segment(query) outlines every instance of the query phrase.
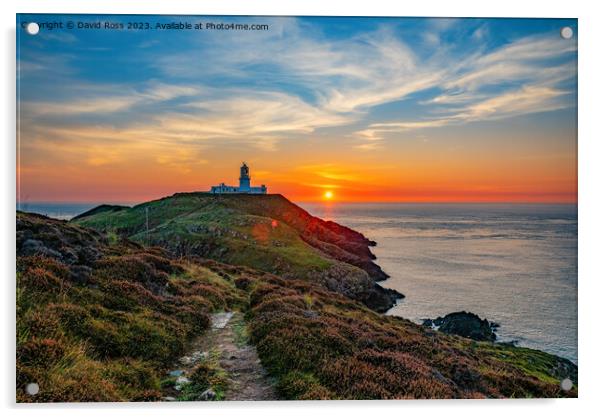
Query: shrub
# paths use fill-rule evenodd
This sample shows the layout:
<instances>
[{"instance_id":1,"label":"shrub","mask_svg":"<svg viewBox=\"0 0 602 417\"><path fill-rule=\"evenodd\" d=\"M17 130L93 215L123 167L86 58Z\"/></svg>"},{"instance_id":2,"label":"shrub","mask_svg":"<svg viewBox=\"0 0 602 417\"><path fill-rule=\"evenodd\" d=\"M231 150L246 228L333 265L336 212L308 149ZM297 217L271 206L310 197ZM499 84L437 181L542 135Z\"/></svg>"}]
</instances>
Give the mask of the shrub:
<instances>
[{"instance_id":1,"label":"shrub","mask_svg":"<svg viewBox=\"0 0 602 417\"><path fill-rule=\"evenodd\" d=\"M332 392L320 384L319 380L312 374L294 371L286 374L279 379L277 386L279 392L285 399L297 399L324 400L337 399Z\"/></svg>"},{"instance_id":2,"label":"shrub","mask_svg":"<svg viewBox=\"0 0 602 417\"><path fill-rule=\"evenodd\" d=\"M376 314L355 302L311 285L267 277L265 281L258 281L250 295L249 329L251 342L255 344L262 362L272 374L278 377L278 388L286 398L297 399L342 398L347 399L421 398L554 397L566 395L559 392L558 384L550 375L550 366L543 367L544 360L527 353L530 359L511 362L500 360L499 349L491 353L466 339L433 332L403 319ZM545 379L535 378L541 374ZM498 347L506 351L513 349Z\"/></svg>"},{"instance_id":3,"label":"shrub","mask_svg":"<svg viewBox=\"0 0 602 417\"><path fill-rule=\"evenodd\" d=\"M56 336L60 333L60 323L58 317L53 314L49 311L35 310L30 310L21 318L17 317L17 326L22 329L26 329L29 335L40 338L52 338Z\"/></svg>"},{"instance_id":4,"label":"shrub","mask_svg":"<svg viewBox=\"0 0 602 417\"><path fill-rule=\"evenodd\" d=\"M17 284L22 290L27 291L40 292L46 294L50 294L55 295L62 294L69 285L67 282L55 275L52 271L44 269L43 267L31 267L22 272L19 276L20 278Z\"/></svg>"},{"instance_id":5,"label":"shrub","mask_svg":"<svg viewBox=\"0 0 602 417\"><path fill-rule=\"evenodd\" d=\"M154 389L146 390L138 393L133 396L129 401L138 402L154 402L162 400L162 396L161 391Z\"/></svg>"},{"instance_id":6,"label":"shrub","mask_svg":"<svg viewBox=\"0 0 602 417\"><path fill-rule=\"evenodd\" d=\"M70 274L68 267L56 259L38 255L34 256L23 256L17 258L17 272L24 272L30 269L40 268L51 273L60 279L65 280L69 278Z\"/></svg>"},{"instance_id":7,"label":"shrub","mask_svg":"<svg viewBox=\"0 0 602 417\"><path fill-rule=\"evenodd\" d=\"M174 355L181 353L184 347L185 337L184 331L181 326L176 322L171 322L169 328L162 322L153 321L146 318L132 317L131 321L124 326L123 333L127 336L122 343L121 351L121 355L134 357L162 363L167 363L173 359Z\"/></svg>"},{"instance_id":8,"label":"shrub","mask_svg":"<svg viewBox=\"0 0 602 417\"><path fill-rule=\"evenodd\" d=\"M105 296L103 299L103 306L110 309L117 310L132 311L147 306L155 307L166 301L162 297L158 297L148 290L138 282L131 282L120 280L111 280L103 282L102 286Z\"/></svg>"},{"instance_id":9,"label":"shrub","mask_svg":"<svg viewBox=\"0 0 602 417\"><path fill-rule=\"evenodd\" d=\"M155 368L144 362L129 358L108 362L103 369L103 376L110 380L122 394L123 397L136 401L146 401L157 400L155 395L160 388L159 381Z\"/></svg>"},{"instance_id":10,"label":"shrub","mask_svg":"<svg viewBox=\"0 0 602 417\"><path fill-rule=\"evenodd\" d=\"M206 299L212 303L213 308L218 308L227 305L224 294L218 289L209 285L201 283L194 283L190 288L190 293L201 297Z\"/></svg>"},{"instance_id":11,"label":"shrub","mask_svg":"<svg viewBox=\"0 0 602 417\"><path fill-rule=\"evenodd\" d=\"M86 308L74 304L66 303L56 303L58 304L51 303L46 307L46 311L49 316L52 316L57 318L62 328L69 333L80 336L85 336L87 333L89 321L92 320L90 314Z\"/></svg>"},{"instance_id":12,"label":"shrub","mask_svg":"<svg viewBox=\"0 0 602 417\"><path fill-rule=\"evenodd\" d=\"M32 339L24 343L17 347L17 360L25 366L41 367L46 369L58 362L64 356L64 347L61 342L53 339L44 339L32 338Z\"/></svg>"},{"instance_id":13,"label":"shrub","mask_svg":"<svg viewBox=\"0 0 602 417\"><path fill-rule=\"evenodd\" d=\"M33 397L25 394L23 388L17 389L17 401L56 402L92 402L121 401L126 400L119 393L113 383L104 377L102 372L103 368L100 363L82 357L67 367L55 369L45 373L36 381L39 385L40 389L39 393Z\"/></svg>"},{"instance_id":14,"label":"shrub","mask_svg":"<svg viewBox=\"0 0 602 417\"><path fill-rule=\"evenodd\" d=\"M106 257L96 262L95 266L99 275L112 280L116 279L137 282L141 283L154 292L158 292L166 286L168 282L168 273L156 269L154 264L147 262L147 257L142 254L128 254L121 256L114 256Z\"/></svg>"},{"instance_id":15,"label":"shrub","mask_svg":"<svg viewBox=\"0 0 602 417\"><path fill-rule=\"evenodd\" d=\"M203 361L194 368L190 376L191 383L184 388L183 399L192 400L198 400L200 395L206 390L210 388L216 393L216 399L220 400L224 398L224 393L228 386L229 381L227 373L222 369L220 368L218 363Z\"/></svg>"},{"instance_id":16,"label":"shrub","mask_svg":"<svg viewBox=\"0 0 602 417\"><path fill-rule=\"evenodd\" d=\"M249 290L251 285L254 281L253 279L247 276L243 276L243 277L236 278L234 282L236 287L237 288L245 291Z\"/></svg>"}]
</instances>

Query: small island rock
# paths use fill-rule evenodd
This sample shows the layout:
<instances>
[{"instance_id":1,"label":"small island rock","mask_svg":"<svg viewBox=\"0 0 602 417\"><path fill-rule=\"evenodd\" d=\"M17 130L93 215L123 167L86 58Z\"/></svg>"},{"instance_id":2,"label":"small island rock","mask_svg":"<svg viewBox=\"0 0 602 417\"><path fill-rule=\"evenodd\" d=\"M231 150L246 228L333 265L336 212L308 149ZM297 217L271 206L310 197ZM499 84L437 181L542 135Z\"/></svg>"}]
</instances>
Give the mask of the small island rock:
<instances>
[{"instance_id":1,"label":"small island rock","mask_svg":"<svg viewBox=\"0 0 602 417\"><path fill-rule=\"evenodd\" d=\"M448 314L443 317L437 317L435 320L425 319L422 324L427 327L436 327L440 331L449 334L453 334L479 341L490 341L492 342L496 340L496 335L494 331L499 325L488 321L487 319L482 319L477 315L473 313L463 311Z\"/></svg>"}]
</instances>

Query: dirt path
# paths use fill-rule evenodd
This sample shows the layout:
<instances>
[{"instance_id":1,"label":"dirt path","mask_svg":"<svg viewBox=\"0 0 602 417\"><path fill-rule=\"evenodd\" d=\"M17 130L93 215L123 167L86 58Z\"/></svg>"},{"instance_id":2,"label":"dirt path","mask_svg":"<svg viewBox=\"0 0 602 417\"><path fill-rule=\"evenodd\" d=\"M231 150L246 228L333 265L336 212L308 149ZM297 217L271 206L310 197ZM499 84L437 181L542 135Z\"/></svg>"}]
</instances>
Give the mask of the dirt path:
<instances>
[{"instance_id":1,"label":"dirt path","mask_svg":"<svg viewBox=\"0 0 602 417\"><path fill-rule=\"evenodd\" d=\"M272 382L260 362L255 347L248 343L246 333L243 315L239 313L217 313L212 316L212 329L193 342L187 354L179 359L177 367L170 372L170 376L176 379L175 385L165 389L166 401L181 399L179 394L185 390L185 386L189 383L188 377L197 364L208 359L216 362L225 373L228 382L222 399L232 401L259 400L267 401L278 399ZM197 398L201 400L211 398Z\"/></svg>"}]
</instances>

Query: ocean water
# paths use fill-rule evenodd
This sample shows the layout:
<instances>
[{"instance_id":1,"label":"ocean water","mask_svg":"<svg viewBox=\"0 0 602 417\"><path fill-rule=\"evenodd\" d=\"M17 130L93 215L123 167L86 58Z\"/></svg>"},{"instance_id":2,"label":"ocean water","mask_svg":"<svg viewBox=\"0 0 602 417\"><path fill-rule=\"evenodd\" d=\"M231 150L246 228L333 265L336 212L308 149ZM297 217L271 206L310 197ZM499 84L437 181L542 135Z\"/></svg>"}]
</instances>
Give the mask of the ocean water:
<instances>
[{"instance_id":1,"label":"ocean water","mask_svg":"<svg viewBox=\"0 0 602 417\"><path fill-rule=\"evenodd\" d=\"M300 205L313 215L345 225L361 232L379 244L372 250L377 257L376 261L391 277L380 285L398 290L407 297L387 313L422 323L423 318L433 318L457 311L470 311L499 324L498 337L500 341L516 341L518 345L550 352L577 362L577 205L467 204L305 203ZM67 220L99 204L94 203L31 203L19 205L18 209Z\"/></svg>"},{"instance_id":2,"label":"ocean water","mask_svg":"<svg viewBox=\"0 0 602 417\"><path fill-rule=\"evenodd\" d=\"M68 220L82 213L100 205L100 203L64 203L42 202L31 202L33 203L24 202L17 205L17 210L28 212L42 214L54 218L64 220ZM129 205L122 203L115 203L122 205Z\"/></svg>"},{"instance_id":3,"label":"ocean water","mask_svg":"<svg viewBox=\"0 0 602 417\"><path fill-rule=\"evenodd\" d=\"M373 250L382 269L392 277L380 284L399 291L407 297L387 313L422 323L423 318L435 318L452 312L466 310L500 324L497 334L500 341L516 341L518 345L550 352L577 362L577 205L505 204L362 204L307 203L301 205L312 214L345 225L361 232L378 244Z\"/></svg>"}]
</instances>

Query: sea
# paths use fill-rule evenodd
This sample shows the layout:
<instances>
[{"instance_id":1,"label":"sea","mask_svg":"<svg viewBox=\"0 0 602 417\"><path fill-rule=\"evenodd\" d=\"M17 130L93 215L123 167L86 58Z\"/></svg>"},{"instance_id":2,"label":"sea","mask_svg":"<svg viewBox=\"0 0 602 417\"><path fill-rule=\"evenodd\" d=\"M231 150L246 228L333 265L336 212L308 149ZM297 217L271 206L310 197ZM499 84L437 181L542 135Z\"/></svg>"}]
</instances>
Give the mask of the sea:
<instances>
[{"instance_id":1,"label":"sea","mask_svg":"<svg viewBox=\"0 0 602 417\"><path fill-rule=\"evenodd\" d=\"M411 204L389 203L327 203L299 203L313 215L342 224L358 231L378 243L373 249L377 262L390 278L379 284L403 293L406 297L387 313L405 318L420 324L425 318L433 318L457 311L469 311L498 324L498 340L549 352L578 363L577 334L577 206L541 204ZM56 218L67 219L95 207L98 203L30 203L20 205L19 210L39 213Z\"/></svg>"},{"instance_id":2,"label":"sea","mask_svg":"<svg viewBox=\"0 0 602 417\"><path fill-rule=\"evenodd\" d=\"M393 203L365 204L307 203L301 205L313 215L342 224L358 231L378 243L373 249L379 265L391 278L380 283L385 287L392 288L407 296L387 313L418 322L457 311L468 311L499 324L498 340L549 352L578 363L577 334L577 205L521 204L403 204Z\"/></svg>"},{"instance_id":3,"label":"sea","mask_svg":"<svg viewBox=\"0 0 602 417\"><path fill-rule=\"evenodd\" d=\"M42 214L49 217L62 220L68 220L91 209L100 205L101 203L94 202L90 203L83 202L73 203L37 202L22 202L17 204L17 210L26 212ZM135 204L121 203L109 203L111 202L105 204L131 205Z\"/></svg>"}]
</instances>

